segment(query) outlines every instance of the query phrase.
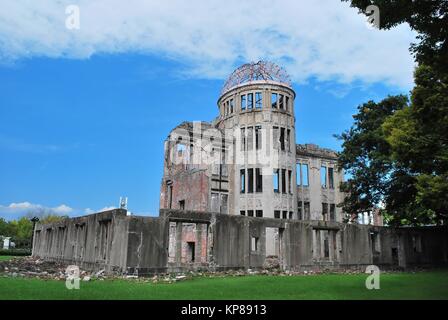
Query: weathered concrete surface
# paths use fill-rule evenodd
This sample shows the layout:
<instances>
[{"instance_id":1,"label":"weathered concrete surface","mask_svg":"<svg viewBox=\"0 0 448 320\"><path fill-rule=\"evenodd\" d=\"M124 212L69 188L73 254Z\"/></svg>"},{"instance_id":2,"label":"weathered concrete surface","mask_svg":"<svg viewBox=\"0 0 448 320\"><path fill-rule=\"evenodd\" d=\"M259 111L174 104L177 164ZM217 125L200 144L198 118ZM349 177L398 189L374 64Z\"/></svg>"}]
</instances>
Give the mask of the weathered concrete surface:
<instances>
[{"instance_id":1,"label":"weathered concrete surface","mask_svg":"<svg viewBox=\"0 0 448 320\"><path fill-rule=\"evenodd\" d=\"M108 271L121 271L125 269L127 264L126 255L128 251L128 232L129 222L126 216L126 210L113 210L80 217L66 219L60 222L46 225L37 224L35 228L32 255L46 259L63 261L81 266L84 268L99 269L105 268Z\"/></svg>"},{"instance_id":2,"label":"weathered concrete surface","mask_svg":"<svg viewBox=\"0 0 448 320\"><path fill-rule=\"evenodd\" d=\"M159 218L143 217L134 217L132 216L128 218L129 229L128 233L127 264L126 264L129 273L146 273L150 270L159 271L164 271L167 265L168 243L168 225L165 220Z\"/></svg>"},{"instance_id":3,"label":"weathered concrete surface","mask_svg":"<svg viewBox=\"0 0 448 320\"><path fill-rule=\"evenodd\" d=\"M161 210L159 218L127 216L125 210L114 210L77 218L67 219L58 223L37 226L34 237L33 256L49 260L61 261L78 265L86 269L104 269L108 272L116 272L139 275L194 270L258 269L276 260L283 270L309 270L357 268L372 264L385 268L448 265L448 227L394 228L349 224L327 221L309 221L238 216L233 215L165 209ZM273 239L265 236L268 231L273 231L275 235ZM274 248L274 257L267 248Z\"/></svg>"}]
</instances>

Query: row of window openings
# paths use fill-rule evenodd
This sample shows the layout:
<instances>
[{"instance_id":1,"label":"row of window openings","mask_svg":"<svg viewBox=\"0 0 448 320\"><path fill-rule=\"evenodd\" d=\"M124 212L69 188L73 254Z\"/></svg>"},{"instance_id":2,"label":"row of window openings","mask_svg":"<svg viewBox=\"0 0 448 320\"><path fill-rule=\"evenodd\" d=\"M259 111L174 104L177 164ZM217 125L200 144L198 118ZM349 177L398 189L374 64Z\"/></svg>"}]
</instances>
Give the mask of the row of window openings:
<instances>
[{"instance_id":1,"label":"row of window openings","mask_svg":"<svg viewBox=\"0 0 448 320\"><path fill-rule=\"evenodd\" d=\"M309 169L308 164L298 163L296 165L296 177L297 185L307 187L309 186ZM334 189L334 168L331 167L321 166L320 175L322 188L327 188Z\"/></svg>"},{"instance_id":2,"label":"row of window openings","mask_svg":"<svg viewBox=\"0 0 448 320\"><path fill-rule=\"evenodd\" d=\"M336 221L336 208L335 204L322 203L322 217L323 221Z\"/></svg>"},{"instance_id":3,"label":"row of window openings","mask_svg":"<svg viewBox=\"0 0 448 320\"><path fill-rule=\"evenodd\" d=\"M321 180L321 184L322 188L327 188L334 189L334 168L323 166L321 166L320 175Z\"/></svg>"},{"instance_id":4,"label":"row of window openings","mask_svg":"<svg viewBox=\"0 0 448 320\"><path fill-rule=\"evenodd\" d=\"M227 165L223 164L214 164L212 167L212 173L217 175L228 176L228 174ZM176 144L177 157L181 158L182 157L186 154L186 145L179 143ZM193 162L193 144L191 144L189 148L190 148L189 160L188 158L183 159L182 165L183 164L185 168L188 168L188 165L191 165L191 162ZM215 152L218 152L219 149L212 148L211 152L210 153L210 157L215 157ZM221 150L223 159L225 156L225 150L223 149Z\"/></svg>"},{"instance_id":5,"label":"row of window openings","mask_svg":"<svg viewBox=\"0 0 448 320\"><path fill-rule=\"evenodd\" d=\"M255 192L262 192L263 190L263 177L260 168L251 168L247 169L241 169L240 172L240 192L243 193L253 193L254 191L254 185L255 187ZM247 182L246 179L246 171L247 173ZM246 189L246 185L247 183L247 187Z\"/></svg>"},{"instance_id":6,"label":"row of window openings","mask_svg":"<svg viewBox=\"0 0 448 320\"><path fill-rule=\"evenodd\" d=\"M253 144L254 130L255 132L255 149L260 151L262 143L262 139L261 126L256 126L250 127L241 128L241 151L247 151L253 149ZM273 126L273 135L274 149L279 149L283 151L291 151L291 130L286 128L279 127Z\"/></svg>"},{"instance_id":7,"label":"row of window openings","mask_svg":"<svg viewBox=\"0 0 448 320\"><path fill-rule=\"evenodd\" d=\"M241 128L241 136L242 138L241 151L248 150L252 150L253 146L253 133L255 128L255 149L257 150L261 149L261 126L257 126L253 127ZM321 184L322 188L327 188L334 189L334 168L325 166L321 166L320 172ZM308 164L297 163L296 168L296 181L298 186L309 186L309 169ZM274 141L276 141L275 137L278 136L278 129L280 129L280 135L279 145L281 150L285 150L285 144L290 152L290 129L273 127L274 133ZM185 146L178 143L178 148L182 147L177 151L181 153L185 151Z\"/></svg>"},{"instance_id":8,"label":"row of window openings","mask_svg":"<svg viewBox=\"0 0 448 320\"><path fill-rule=\"evenodd\" d=\"M273 188L274 192L278 193L282 192L280 193L287 194L285 193L293 194L292 185L292 172L291 170L281 169L274 169L273 172ZM280 187L281 185L281 189L280 191Z\"/></svg>"},{"instance_id":9,"label":"row of window openings","mask_svg":"<svg viewBox=\"0 0 448 320\"><path fill-rule=\"evenodd\" d=\"M263 210L250 210L244 211L246 210L241 210L239 215L246 216L246 212L248 217L254 217L254 212L256 217L263 217Z\"/></svg>"},{"instance_id":10,"label":"row of window openings","mask_svg":"<svg viewBox=\"0 0 448 320\"><path fill-rule=\"evenodd\" d=\"M291 211L285 211L275 210L274 213L274 218L281 219L279 218L286 219L293 219L293 212ZM253 217L255 211L255 216L258 217L263 217L263 210L250 210L244 211L246 210L241 210L240 213L240 215L245 216Z\"/></svg>"},{"instance_id":11,"label":"row of window openings","mask_svg":"<svg viewBox=\"0 0 448 320\"><path fill-rule=\"evenodd\" d=\"M298 204L298 219L301 220L310 220L310 202L305 202L299 201ZM303 212L302 209L302 204L303 206Z\"/></svg>"},{"instance_id":12,"label":"row of window openings","mask_svg":"<svg viewBox=\"0 0 448 320\"><path fill-rule=\"evenodd\" d=\"M274 218L278 219L282 218L283 219L293 219L293 212L291 211L285 211L275 210L274 213Z\"/></svg>"},{"instance_id":13,"label":"row of window openings","mask_svg":"<svg viewBox=\"0 0 448 320\"><path fill-rule=\"evenodd\" d=\"M322 203L322 217L323 221L336 221L336 209L335 204ZM298 209L298 220L310 220L310 202L303 202L304 208L304 215L302 215L302 202L299 202ZM274 210L274 218L281 219L279 218L286 219L293 219L293 211L286 211ZM254 211L256 217L263 217L263 210L241 210L240 213L244 217L247 212L247 216L252 217L254 216Z\"/></svg>"},{"instance_id":14,"label":"row of window openings","mask_svg":"<svg viewBox=\"0 0 448 320\"><path fill-rule=\"evenodd\" d=\"M263 177L260 168L251 168L247 169L240 169L240 193L248 193L259 192L263 192ZM273 188L274 192L279 193L285 193L293 194L292 185L292 170L280 169L274 169L273 174ZM246 179L246 174L247 176L247 182Z\"/></svg>"},{"instance_id":15,"label":"row of window openings","mask_svg":"<svg viewBox=\"0 0 448 320\"><path fill-rule=\"evenodd\" d=\"M176 151L178 156L181 157L186 153L187 149L187 145L183 144L184 143L177 142L176 145ZM218 148L212 147L210 153L211 156L214 156L215 152L219 152L220 148ZM189 150L190 156L192 156L194 147L194 144L190 144L189 146ZM225 152L225 148L222 148L222 152L224 153ZM210 141L213 142L213 138L210 138Z\"/></svg>"},{"instance_id":16,"label":"row of window openings","mask_svg":"<svg viewBox=\"0 0 448 320\"><path fill-rule=\"evenodd\" d=\"M308 164L298 163L296 165L296 182L299 187L301 185L306 187L309 186L309 169Z\"/></svg>"},{"instance_id":17,"label":"row of window openings","mask_svg":"<svg viewBox=\"0 0 448 320\"><path fill-rule=\"evenodd\" d=\"M240 105L241 111L256 109L262 109L263 101L262 92L256 92L254 93L242 94L240 97ZM284 94L271 93L271 107L274 109L284 110L288 110L289 106L289 96L283 95ZM226 116L234 113L235 109L234 99L231 98L224 103L224 113Z\"/></svg>"},{"instance_id":18,"label":"row of window openings","mask_svg":"<svg viewBox=\"0 0 448 320\"><path fill-rule=\"evenodd\" d=\"M336 208L335 204L322 203L322 220L325 221L336 221ZM310 202L305 202L299 201L298 204L298 219L301 220L310 220Z\"/></svg>"}]
</instances>

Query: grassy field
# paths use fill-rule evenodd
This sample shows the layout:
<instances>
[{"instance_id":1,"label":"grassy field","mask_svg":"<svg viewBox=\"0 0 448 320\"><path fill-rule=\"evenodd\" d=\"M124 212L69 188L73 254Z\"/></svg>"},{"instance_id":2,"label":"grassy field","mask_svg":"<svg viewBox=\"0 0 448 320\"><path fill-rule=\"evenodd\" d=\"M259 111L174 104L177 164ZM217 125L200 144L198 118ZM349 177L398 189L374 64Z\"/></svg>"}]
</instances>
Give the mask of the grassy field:
<instances>
[{"instance_id":1,"label":"grassy field","mask_svg":"<svg viewBox=\"0 0 448 320\"><path fill-rule=\"evenodd\" d=\"M13 256L4 256L0 255L0 261L4 261L9 260L13 258Z\"/></svg>"},{"instance_id":2,"label":"grassy field","mask_svg":"<svg viewBox=\"0 0 448 320\"><path fill-rule=\"evenodd\" d=\"M149 283L121 280L112 280L81 282L79 290L67 290L64 281L0 277L0 300L9 299L174 299L299 299L448 299L448 271L438 271L436 272L405 273L381 274L380 290L366 290L365 285L366 275L340 275L334 274L310 276L254 276L211 278L196 278L172 284Z\"/></svg>"}]
</instances>

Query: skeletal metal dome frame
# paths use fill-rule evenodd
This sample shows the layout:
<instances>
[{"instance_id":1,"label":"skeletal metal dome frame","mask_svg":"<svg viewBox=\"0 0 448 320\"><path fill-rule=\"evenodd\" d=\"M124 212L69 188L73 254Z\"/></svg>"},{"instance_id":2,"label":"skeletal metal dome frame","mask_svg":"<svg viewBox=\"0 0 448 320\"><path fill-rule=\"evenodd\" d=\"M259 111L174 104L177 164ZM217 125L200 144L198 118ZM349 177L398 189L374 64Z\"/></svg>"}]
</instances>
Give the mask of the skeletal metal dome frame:
<instances>
[{"instance_id":1,"label":"skeletal metal dome frame","mask_svg":"<svg viewBox=\"0 0 448 320\"><path fill-rule=\"evenodd\" d=\"M265 61L259 61L257 62L247 63L241 66L234 71L229 77L222 88L221 93L222 94L239 85L253 81L273 81L281 83L291 87L291 82L290 78L285 69L271 62Z\"/></svg>"}]
</instances>

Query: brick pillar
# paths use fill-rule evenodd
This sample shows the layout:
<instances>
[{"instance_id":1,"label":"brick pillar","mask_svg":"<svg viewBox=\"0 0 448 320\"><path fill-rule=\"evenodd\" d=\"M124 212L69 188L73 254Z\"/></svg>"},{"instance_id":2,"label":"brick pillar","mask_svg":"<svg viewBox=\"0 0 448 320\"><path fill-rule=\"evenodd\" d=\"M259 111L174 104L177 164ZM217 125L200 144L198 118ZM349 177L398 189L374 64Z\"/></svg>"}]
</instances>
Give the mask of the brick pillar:
<instances>
[{"instance_id":1,"label":"brick pillar","mask_svg":"<svg viewBox=\"0 0 448 320\"><path fill-rule=\"evenodd\" d=\"M202 224L200 223L196 223L195 226L195 239L196 237L195 246L195 255L194 259L196 263L201 263L202 261Z\"/></svg>"},{"instance_id":2,"label":"brick pillar","mask_svg":"<svg viewBox=\"0 0 448 320\"><path fill-rule=\"evenodd\" d=\"M176 222L176 252L175 259L176 263L180 264L182 261L182 222Z\"/></svg>"}]
</instances>

